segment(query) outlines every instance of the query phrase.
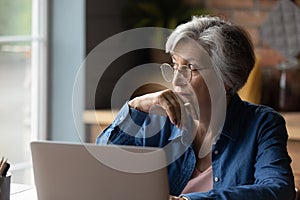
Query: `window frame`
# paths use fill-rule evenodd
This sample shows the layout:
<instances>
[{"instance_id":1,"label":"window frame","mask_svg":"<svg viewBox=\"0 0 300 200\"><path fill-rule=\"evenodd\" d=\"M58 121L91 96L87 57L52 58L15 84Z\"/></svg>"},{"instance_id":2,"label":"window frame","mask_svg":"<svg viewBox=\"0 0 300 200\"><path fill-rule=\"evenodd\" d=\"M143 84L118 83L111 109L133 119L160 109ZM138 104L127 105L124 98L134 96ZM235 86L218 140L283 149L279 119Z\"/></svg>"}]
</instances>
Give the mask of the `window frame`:
<instances>
[{"instance_id":1,"label":"window frame","mask_svg":"<svg viewBox=\"0 0 300 200\"><path fill-rule=\"evenodd\" d=\"M32 140L45 139L47 138L47 129L48 125L47 120L47 116L48 83L48 77L47 68L48 58L47 54L48 40L47 41L48 35L48 0L32 0L32 79L31 112L31 122Z\"/></svg>"}]
</instances>

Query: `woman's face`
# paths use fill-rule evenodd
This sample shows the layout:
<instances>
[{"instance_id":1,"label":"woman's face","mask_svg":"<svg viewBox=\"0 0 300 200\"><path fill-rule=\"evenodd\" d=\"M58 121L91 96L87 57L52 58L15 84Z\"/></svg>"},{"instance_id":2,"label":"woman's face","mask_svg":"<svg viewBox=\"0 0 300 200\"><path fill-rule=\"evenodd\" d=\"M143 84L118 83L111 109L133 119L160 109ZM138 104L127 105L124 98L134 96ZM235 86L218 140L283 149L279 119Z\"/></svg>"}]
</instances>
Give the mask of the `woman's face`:
<instances>
[{"instance_id":1,"label":"woman's face","mask_svg":"<svg viewBox=\"0 0 300 200\"><path fill-rule=\"evenodd\" d=\"M217 112L219 109L222 113L224 107L226 103L226 98L224 84L221 78L220 74L214 66L210 56L197 42L192 39L178 42L175 47L172 51L172 58L174 65L174 69L180 68L181 65L185 65L192 69L191 78L189 82L183 80L184 77L180 75L178 70L175 70L174 77L172 83L174 90L178 95L184 104L188 103L194 107L194 109L200 110L202 117L210 118L212 110L212 104Z\"/></svg>"},{"instance_id":2,"label":"woman's face","mask_svg":"<svg viewBox=\"0 0 300 200\"><path fill-rule=\"evenodd\" d=\"M172 82L174 90L182 99L184 102L188 102L192 101L193 102L193 97L196 97L197 101L198 102L194 102L194 103L198 103L199 107L199 108L203 109L204 108L210 108L210 97L209 93L208 88L202 76L209 75L209 71L211 71L210 66L204 66L200 63L195 61L196 60L188 60L182 57L181 55L174 53L172 56L172 60L174 64L175 68L181 67L179 66L185 65L191 68L192 69L190 82L188 82L181 77L178 73L180 73L177 71L175 72L173 82Z\"/></svg>"}]
</instances>

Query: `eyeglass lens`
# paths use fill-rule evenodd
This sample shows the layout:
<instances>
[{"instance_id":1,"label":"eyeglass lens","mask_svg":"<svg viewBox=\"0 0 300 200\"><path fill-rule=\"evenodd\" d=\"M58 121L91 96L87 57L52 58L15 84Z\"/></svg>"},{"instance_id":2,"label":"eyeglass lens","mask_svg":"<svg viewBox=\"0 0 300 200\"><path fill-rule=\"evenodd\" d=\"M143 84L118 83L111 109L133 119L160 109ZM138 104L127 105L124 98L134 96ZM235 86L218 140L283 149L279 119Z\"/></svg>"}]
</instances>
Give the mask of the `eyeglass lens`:
<instances>
[{"instance_id":1,"label":"eyeglass lens","mask_svg":"<svg viewBox=\"0 0 300 200\"><path fill-rule=\"evenodd\" d=\"M173 67L166 63L162 64L160 68L161 68L161 72L163 77L165 80L165 81L170 82L172 82L174 74L174 70Z\"/></svg>"},{"instance_id":2,"label":"eyeglass lens","mask_svg":"<svg viewBox=\"0 0 300 200\"><path fill-rule=\"evenodd\" d=\"M166 63L162 64L160 68L161 68L161 72L164 79L168 82L172 82L172 81L174 77L175 69L169 64ZM191 77L191 73L186 65L182 65L176 70L180 73L177 74L182 78L183 78L188 82L190 81Z\"/></svg>"}]
</instances>

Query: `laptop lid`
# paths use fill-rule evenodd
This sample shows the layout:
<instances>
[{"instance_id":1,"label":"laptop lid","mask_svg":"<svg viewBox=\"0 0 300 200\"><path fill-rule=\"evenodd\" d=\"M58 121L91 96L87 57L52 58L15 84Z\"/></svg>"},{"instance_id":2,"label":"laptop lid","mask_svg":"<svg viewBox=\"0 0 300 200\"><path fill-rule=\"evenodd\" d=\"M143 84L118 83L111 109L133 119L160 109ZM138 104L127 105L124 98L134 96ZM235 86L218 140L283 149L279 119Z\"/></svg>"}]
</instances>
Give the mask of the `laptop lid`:
<instances>
[{"instance_id":1,"label":"laptop lid","mask_svg":"<svg viewBox=\"0 0 300 200\"><path fill-rule=\"evenodd\" d=\"M101 146L93 144L80 144L44 141L31 142L31 147L35 182L37 191L38 199L43 200L80 200L85 199L90 200L95 199L116 200L123 199L138 200L169 199L169 194L167 173L165 155L163 150L155 148L134 147L124 146Z\"/></svg>"}]
</instances>

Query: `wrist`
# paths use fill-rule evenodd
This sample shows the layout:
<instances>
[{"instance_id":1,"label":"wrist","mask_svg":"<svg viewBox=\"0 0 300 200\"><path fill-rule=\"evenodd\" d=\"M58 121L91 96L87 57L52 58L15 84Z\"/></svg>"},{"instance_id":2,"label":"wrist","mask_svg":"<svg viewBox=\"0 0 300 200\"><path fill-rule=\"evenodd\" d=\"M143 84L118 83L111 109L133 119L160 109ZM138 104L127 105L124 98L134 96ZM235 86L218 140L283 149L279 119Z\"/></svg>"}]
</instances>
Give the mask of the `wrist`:
<instances>
[{"instance_id":1,"label":"wrist","mask_svg":"<svg viewBox=\"0 0 300 200\"><path fill-rule=\"evenodd\" d=\"M180 196L180 199L185 200L190 200L190 199L184 196Z\"/></svg>"},{"instance_id":2,"label":"wrist","mask_svg":"<svg viewBox=\"0 0 300 200\"><path fill-rule=\"evenodd\" d=\"M145 95L144 96L136 97L133 99L129 101L128 102L128 106L136 110L137 110L148 113L151 106L149 103L149 99L148 99L144 97Z\"/></svg>"},{"instance_id":3,"label":"wrist","mask_svg":"<svg viewBox=\"0 0 300 200\"><path fill-rule=\"evenodd\" d=\"M136 110L138 110L142 111L140 107L138 99L137 101L135 97L134 99L133 99L129 101L128 102L128 106Z\"/></svg>"},{"instance_id":4,"label":"wrist","mask_svg":"<svg viewBox=\"0 0 300 200\"><path fill-rule=\"evenodd\" d=\"M129 107L134 108L135 108L134 105L134 101L133 100L129 100L131 101L127 101L129 102L127 103Z\"/></svg>"}]
</instances>

